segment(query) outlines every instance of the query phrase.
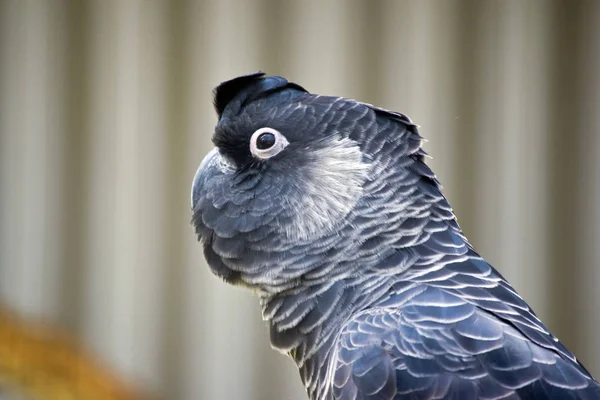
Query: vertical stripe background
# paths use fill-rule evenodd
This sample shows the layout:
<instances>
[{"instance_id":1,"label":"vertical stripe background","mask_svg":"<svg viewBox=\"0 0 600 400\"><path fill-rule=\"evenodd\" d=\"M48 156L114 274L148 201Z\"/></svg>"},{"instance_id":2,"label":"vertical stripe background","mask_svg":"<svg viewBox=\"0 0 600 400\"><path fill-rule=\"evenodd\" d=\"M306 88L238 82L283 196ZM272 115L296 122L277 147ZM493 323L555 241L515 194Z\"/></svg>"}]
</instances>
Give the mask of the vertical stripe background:
<instances>
[{"instance_id":1,"label":"vertical stripe background","mask_svg":"<svg viewBox=\"0 0 600 400\"><path fill-rule=\"evenodd\" d=\"M600 375L600 293L600 1L388 0L258 1L56 0L0 0L0 303L22 314L60 325L80 339L121 375L171 399L304 399L304 394L293 363L271 350L257 302L250 293L223 284L209 274L190 225L189 187L197 165L208 150L215 117L211 104L211 90L219 81L257 70L283 75L315 92L353 97L408 114L421 128L436 171L468 237L482 255L495 265L514 285L549 326L596 375Z\"/></svg>"}]
</instances>

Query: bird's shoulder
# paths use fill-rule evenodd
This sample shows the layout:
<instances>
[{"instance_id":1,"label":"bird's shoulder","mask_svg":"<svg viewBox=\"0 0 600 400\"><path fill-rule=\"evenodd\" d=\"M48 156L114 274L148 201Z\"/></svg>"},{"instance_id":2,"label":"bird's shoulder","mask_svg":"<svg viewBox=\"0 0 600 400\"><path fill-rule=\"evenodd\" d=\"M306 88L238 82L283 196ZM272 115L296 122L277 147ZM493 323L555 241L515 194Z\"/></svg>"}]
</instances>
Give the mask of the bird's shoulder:
<instances>
[{"instance_id":1,"label":"bird's shoulder","mask_svg":"<svg viewBox=\"0 0 600 400\"><path fill-rule=\"evenodd\" d=\"M575 399L598 398L600 389L582 366L535 335L528 336L529 329L539 329L539 335L549 335L551 343L557 343L521 298L511 299L495 290L485 296L478 290L465 295L467 286L456 282L435 285L436 280L425 282L416 280L399 282L390 291L390 296L376 306L364 310L352 317L342 328L334 348L330 371L330 397L336 399L370 398L385 399L424 398L430 399L521 398ZM500 306L522 310L506 319L498 314ZM478 298L504 305L491 306L487 303L478 304ZM525 329L517 324L525 324Z\"/></svg>"}]
</instances>

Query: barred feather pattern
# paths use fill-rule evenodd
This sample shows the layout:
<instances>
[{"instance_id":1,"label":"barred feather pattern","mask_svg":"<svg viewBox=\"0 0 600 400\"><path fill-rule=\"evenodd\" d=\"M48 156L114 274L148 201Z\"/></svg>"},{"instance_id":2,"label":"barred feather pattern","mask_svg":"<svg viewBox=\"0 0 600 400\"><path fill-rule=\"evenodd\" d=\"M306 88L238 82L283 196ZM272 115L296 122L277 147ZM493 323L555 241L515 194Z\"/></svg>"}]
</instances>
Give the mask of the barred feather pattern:
<instances>
[{"instance_id":1,"label":"barred feather pattern","mask_svg":"<svg viewBox=\"0 0 600 400\"><path fill-rule=\"evenodd\" d=\"M236 175L252 190L234 194L226 192L233 186L222 184L231 177L202 182L205 193L197 199L193 221L212 270L231 283L251 286L260 296L264 318L269 324L272 347L291 356L297 364L309 398L321 400L334 399L600 399L600 387L572 354L552 335L505 279L476 253L465 238L433 172L426 166L417 127L405 116L352 100L308 95L299 108L284 102L281 109L270 112L306 124L306 129L332 129L358 144L369 168L361 196L350 212L317 237L293 237L277 228L292 224L294 212L281 206L283 197L293 195L287 185L269 185L268 193L262 192L256 172ZM262 106L260 102L246 111L250 115ZM210 166L202 172L213 177Z\"/></svg>"}]
</instances>

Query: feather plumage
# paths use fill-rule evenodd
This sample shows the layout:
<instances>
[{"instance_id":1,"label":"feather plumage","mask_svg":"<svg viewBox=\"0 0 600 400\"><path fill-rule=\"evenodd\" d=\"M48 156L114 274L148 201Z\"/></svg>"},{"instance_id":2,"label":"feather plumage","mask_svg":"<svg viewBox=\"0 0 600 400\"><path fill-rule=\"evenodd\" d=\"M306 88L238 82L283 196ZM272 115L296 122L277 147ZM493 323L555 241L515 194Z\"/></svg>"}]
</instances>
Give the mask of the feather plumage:
<instances>
[{"instance_id":1,"label":"feather plumage","mask_svg":"<svg viewBox=\"0 0 600 400\"><path fill-rule=\"evenodd\" d=\"M225 82L215 90L215 105L219 118L213 139L217 149L210 153L197 171L192 191L193 223L212 271L230 283L249 285L259 294L273 347L291 356L297 364L310 399L600 399L600 386L562 343L555 338L500 273L482 259L466 239L433 171L427 166L418 127L405 115L349 99L312 94L283 78L256 73ZM289 142L286 148L268 160L255 159L248 148L253 132L264 127L277 130Z\"/></svg>"}]
</instances>

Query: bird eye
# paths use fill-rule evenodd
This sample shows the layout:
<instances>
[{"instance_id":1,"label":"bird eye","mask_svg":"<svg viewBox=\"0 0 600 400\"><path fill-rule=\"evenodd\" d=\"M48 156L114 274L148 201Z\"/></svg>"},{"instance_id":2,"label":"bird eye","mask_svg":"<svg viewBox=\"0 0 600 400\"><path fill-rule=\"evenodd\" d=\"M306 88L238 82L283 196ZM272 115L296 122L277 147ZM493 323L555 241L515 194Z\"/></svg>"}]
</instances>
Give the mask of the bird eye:
<instances>
[{"instance_id":1,"label":"bird eye","mask_svg":"<svg viewBox=\"0 0 600 400\"><path fill-rule=\"evenodd\" d=\"M265 159L272 157L282 151L289 143L285 137L281 133L274 129L266 127L265 128L261 128L254 132L250 141L250 148L251 152L256 158Z\"/></svg>"},{"instance_id":2,"label":"bird eye","mask_svg":"<svg viewBox=\"0 0 600 400\"><path fill-rule=\"evenodd\" d=\"M261 150L265 150L271 148L276 142L276 138L274 134L270 132L263 132L257 137L256 141L256 145L257 149Z\"/></svg>"}]
</instances>

